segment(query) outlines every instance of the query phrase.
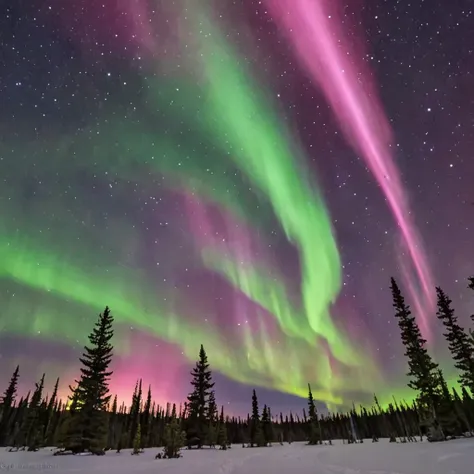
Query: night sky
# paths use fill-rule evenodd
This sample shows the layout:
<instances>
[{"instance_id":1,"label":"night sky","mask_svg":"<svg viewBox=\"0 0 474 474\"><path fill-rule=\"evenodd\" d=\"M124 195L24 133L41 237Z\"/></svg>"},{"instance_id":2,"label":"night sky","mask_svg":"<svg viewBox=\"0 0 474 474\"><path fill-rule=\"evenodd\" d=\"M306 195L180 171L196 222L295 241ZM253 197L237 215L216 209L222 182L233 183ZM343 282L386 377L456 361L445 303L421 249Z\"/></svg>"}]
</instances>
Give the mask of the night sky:
<instances>
[{"instance_id":1,"label":"night sky","mask_svg":"<svg viewBox=\"0 0 474 474\"><path fill-rule=\"evenodd\" d=\"M465 279L474 273L474 166L471 154L474 147L474 9L471 1L356 0L345 6L341 0L154 0L7 1L2 3L0 24L0 382L4 385L18 362L25 391L46 371L49 387L61 375L64 395L79 369L77 359L99 312L108 304L116 320L113 392L127 402L138 378L151 385L157 402L182 402L189 391L189 369L203 343L215 372L217 397L230 413L246 413L253 386L273 411L301 408L309 381L317 398L331 408L370 401L373 393L410 397L405 378L406 366L390 301L389 278L394 275L409 301L432 351L451 379L455 378L436 318L434 287L439 284L452 297L460 320L467 326L474 307Z\"/></svg>"}]
</instances>

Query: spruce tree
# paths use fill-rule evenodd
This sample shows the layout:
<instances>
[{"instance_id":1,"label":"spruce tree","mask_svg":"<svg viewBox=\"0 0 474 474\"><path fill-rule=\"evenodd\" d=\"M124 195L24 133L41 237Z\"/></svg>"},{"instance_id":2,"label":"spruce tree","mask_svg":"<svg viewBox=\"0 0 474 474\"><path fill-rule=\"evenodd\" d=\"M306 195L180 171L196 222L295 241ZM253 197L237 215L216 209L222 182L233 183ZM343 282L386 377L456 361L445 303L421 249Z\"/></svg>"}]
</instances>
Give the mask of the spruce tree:
<instances>
[{"instance_id":1,"label":"spruce tree","mask_svg":"<svg viewBox=\"0 0 474 474\"><path fill-rule=\"evenodd\" d=\"M43 374L41 380L35 384L35 390L32 396L28 409L27 415L22 424L20 437L22 440L22 445L28 448L29 451L34 451L38 449L40 444L40 436L44 428L41 424L41 405L44 386L45 374Z\"/></svg>"},{"instance_id":2,"label":"spruce tree","mask_svg":"<svg viewBox=\"0 0 474 474\"><path fill-rule=\"evenodd\" d=\"M165 426L163 441L164 442L163 455L164 458L169 458L169 459L181 457L180 452L181 448L185 445L186 435L182 430L179 422L176 418L172 418L170 423ZM161 457L161 455L156 455L157 458Z\"/></svg>"},{"instance_id":3,"label":"spruce tree","mask_svg":"<svg viewBox=\"0 0 474 474\"><path fill-rule=\"evenodd\" d=\"M290 412L289 420L288 424L289 428L288 433L288 444L290 444L294 441L295 437L295 423L293 415L291 411Z\"/></svg>"},{"instance_id":4,"label":"spruce tree","mask_svg":"<svg viewBox=\"0 0 474 474\"><path fill-rule=\"evenodd\" d=\"M316 408L310 384L308 384L308 403L309 425L309 440L308 445L315 445L320 444L321 440L320 432L319 427L319 422Z\"/></svg>"},{"instance_id":5,"label":"spruce tree","mask_svg":"<svg viewBox=\"0 0 474 474\"><path fill-rule=\"evenodd\" d=\"M407 374L409 378L408 386L417 392L419 402L431 412L435 411L436 403L439 397L439 382L437 376L438 365L433 361L426 348L426 340L424 340L415 319L406 303L394 278L391 278L391 289L393 300L393 305L400 330L402 342L405 347L405 356L407 357L409 370Z\"/></svg>"},{"instance_id":6,"label":"spruce tree","mask_svg":"<svg viewBox=\"0 0 474 474\"><path fill-rule=\"evenodd\" d=\"M455 362L455 367L460 371L459 384L468 387L474 394L474 346L472 345L466 332L459 324L453 308L451 299L447 296L441 288L436 287L437 297L437 317L443 324L446 330L444 334L450 351Z\"/></svg>"},{"instance_id":7,"label":"spruce tree","mask_svg":"<svg viewBox=\"0 0 474 474\"><path fill-rule=\"evenodd\" d=\"M208 419L212 424L213 422L217 421L218 411L217 405L215 397L215 392L216 391L212 390L209 395L208 404L208 411L207 415Z\"/></svg>"},{"instance_id":8,"label":"spruce tree","mask_svg":"<svg viewBox=\"0 0 474 474\"><path fill-rule=\"evenodd\" d=\"M62 402L56 398L52 412L48 418L48 422L45 429L45 446L57 446L57 435L60 421L62 417L63 411L62 406Z\"/></svg>"},{"instance_id":9,"label":"spruce tree","mask_svg":"<svg viewBox=\"0 0 474 474\"><path fill-rule=\"evenodd\" d=\"M130 409L129 424L128 445L133 445L136 433L140 420L140 412L142 401L142 379L137 381L134 392Z\"/></svg>"},{"instance_id":10,"label":"spruce tree","mask_svg":"<svg viewBox=\"0 0 474 474\"><path fill-rule=\"evenodd\" d=\"M250 447L258 446L259 447L264 446L265 444L264 436L260 419L258 403L258 399L255 390L253 390L252 397L252 412L250 420Z\"/></svg>"},{"instance_id":11,"label":"spruce tree","mask_svg":"<svg viewBox=\"0 0 474 474\"><path fill-rule=\"evenodd\" d=\"M71 388L72 394L71 400L75 402L74 412L69 425L64 445L66 450L70 450L75 453L89 451L95 454L103 454L107 441L107 414L106 410L111 396L109 392L109 380L113 372L109 370L113 354L113 347L110 342L114 333L112 326L114 320L107 306L99 317L89 337L90 346L85 346L83 355L80 359L82 365L80 377L75 388Z\"/></svg>"},{"instance_id":12,"label":"spruce tree","mask_svg":"<svg viewBox=\"0 0 474 474\"><path fill-rule=\"evenodd\" d=\"M213 389L209 395L207 413L208 425L206 431L205 437L206 441L205 444L211 447L215 447L217 441L217 437L218 433L217 431L216 424L218 417L217 405L215 397L215 393Z\"/></svg>"},{"instance_id":13,"label":"spruce tree","mask_svg":"<svg viewBox=\"0 0 474 474\"><path fill-rule=\"evenodd\" d=\"M53 432L54 426L53 420L55 413L54 408L57 402L57 396L59 384L59 379L58 377L54 386L53 392L47 406L46 411L46 417L44 427L44 438L47 445L52 439Z\"/></svg>"},{"instance_id":14,"label":"spruce tree","mask_svg":"<svg viewBox=\"0 0 474 474\"><path fill-rule=\"evenodd\" d=\"M0 420L3 421L8 410L13 407L17 393L17 389L19 377L19 366L17 366L11 377L9 384L2 397L1 404L0 403L1 411L1 416Z\"/></svg>"},{"instance_id":15,"label":"spruce tree","mask_svg":"<svg viewBox=\"0 0 474 474\"><path fill-rule=\"evenodd\" d=\"M271 409L265 405L264 406L262 413L261 423L262 425L263 437L266 445L271 445L274 440L274 433L272 420L271 415Z\"/></svg>"},{"instance_id":16,"label":"spruce tree","mask_svg":"<svg viewBox=\"0 0 474 474\"><path fill-rule=\"evenodd\" d=\"M144 447L149 447L149 431L151 419L152 395L151 390L151 386L149 386L146 400L144 405L143 412L141 417L142 423L143 428L142 429L144 443Z\"/></svg>"},{"instance_id":17,"label":"spruce tree","mask_svg":"<svg viewBox=\"0 0 474 474\"><path fill-rule=\"evenodd\" d=\"M218 433L217 438L217 443L220 447L221 450L227 450L228 443L227 436L227 429L224 417L224 408L222 405L219 421Z\"/></svg>"},{"instance_id":18,"label":"spruce tree","mask_svg":"<svg viewBox=\"0 0 474 474\"><path fill-rule=\"evenodd\" d=\"M271 438L270 440L268 434L268 427L270 423L268 410L267 405L264 405L262 412L261 422L263 434L263 437L265 441L265 445L271 442Z\"/></svg>"},{"instance_id":19,"label":"spruce tree","mask_svg":"<svg viewBox=\"0 0 474 474\"><path fill-rule=\"evenodd\" d=\"M199 353L199 359L196 364L191 373L192 377L191 384L194 390L187 396L189 413L188 421L189 425L189 434L199 439L198 447L201 448L208 427L209 399L214 384L212 381L212 373L209 367L207 355L202 344Z\"/></svg>"},{"instance_id":20,"label":"spruce tree","mask_svg":"<svg viewBox=\"0 0 474 474\"><path fill-rule=\"evenodd\" d=\"M141 453L141 448L142 450L141 443L142 445L141 434L141 426L139 423L138 426L136 430L135 435L133 442L133 449L131 454L133 455L137 455Z\"/></svg>"},{"instance_id":21,"label":"spruce tree","mask_svg":"<svg viewBox=\"0 0 474 474\"><path fill-rule=\"evenodd\" d=\"M218 433L217 433L215 424L209 420L205 435L205 444L213 448L216 446Z\"/></svg>"},{"instance_id":22,"label":"spruce tree","mask_svg":"<svg viewBox=\"0 0 474 474\"><path fill-rule=\"evenodd\" d=\"M462 434L460 419L457 413L454 401L443 374L441 370L438 370L438 377L440 381L440 387L441 391L437 411L438 420L445 436L456 436Z\"/></svg>"},{"instance_id":23,"label":"spruce tree","mask_svg":"<svg viewBox=\"0 0 474 474\"><path fill-rule=\"evenodd\" d=\"M255 443L256 434L257 428L260 422L260 417L259 413L258 400L255 389L252 393L252 408L251 417L249 421L250 429L250 444L252 448Z\"/></svg>"},{"instance_id":24,"label":"spruce tree","mask_svg":"<svg viewBox=\"0 0 474 474\"><path fill-rule=\"evenodd\" d=\"M9 434L9 440L15 448L19 448L20 446L24 446L24 430L22 430L24 423L25 417L27 416L28 412L27 413L31 393L29 391L26 398L21 398L16 408L12 417L11 424L12 430Z\"/></svg>"},{"instance_id":25,"label":"spruce tree","mask_svg":"<svg viewBox=\"0 0 474 474\"><path fill-rule=\"evenodd\" d=\"M465 407L456 389L452 388L453 399L454 407L456 413L463 426L463 431L469 433L471 437L473 434L467 410L467 407Z\"/></svg>"},{"instance_id":26,"label":"spruce tree","mask_svg":"<svg viewBox=\"0 0 474 474\"><path fill-rule=\"evenodd\" d=\"M3 446L7 438L9 430L9 424L10 418L15 401L16 396L19 377L19 366L17 366L10 380L9 384L4 393L2 397L0 408L0 446Z\"/></svg>"},{"instance_id":27,"label":"spruce tree","mask_svg":"<svg viewBox=\"0 0 474 474\"><path fill-rule=\"evenodd\" d=\"M109 414L109 424L108 435L107 448L110 449L117 446L117 431L119 423L118 424L117 409L117 395L115 395L113 399L112 404L111 410Z\"/></svg>"}]
</instances>

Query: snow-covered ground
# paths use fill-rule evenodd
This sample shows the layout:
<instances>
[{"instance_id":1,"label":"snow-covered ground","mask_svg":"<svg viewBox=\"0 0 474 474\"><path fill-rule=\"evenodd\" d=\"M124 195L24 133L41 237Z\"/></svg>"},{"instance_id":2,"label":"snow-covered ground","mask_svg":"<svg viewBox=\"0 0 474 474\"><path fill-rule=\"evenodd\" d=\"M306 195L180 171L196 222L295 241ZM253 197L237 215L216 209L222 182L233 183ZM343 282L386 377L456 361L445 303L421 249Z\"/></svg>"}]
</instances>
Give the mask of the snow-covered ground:
<instances>
[{"instance_id":1,"label":"snow-covered ground","mask_svg":"<svg viewBox=\"0 0 474 474\"><path fill-rule=\"evenodd\" d=\"M155 460L154 458L159 449L150 449L138 456L131 456L129 451L123 451L120 455L112 451L101 457L91 456L52 456L51 450L46 449L35 453L21 452L11 453L0 449L0 469L10 473L43 472L66 474L74 473L79 474L99 473L116 474L150 474L154 473L165 474L474 474L474 440L465 439L441 443L391 444L384 440L374 444L369 441L359 445L343 445L337 442L332 446L307 446L301 443L265 448L244 449L236 445L229 451L209 450L183 450L183 458L174 460Z\"/></svg>"}]
</instances>

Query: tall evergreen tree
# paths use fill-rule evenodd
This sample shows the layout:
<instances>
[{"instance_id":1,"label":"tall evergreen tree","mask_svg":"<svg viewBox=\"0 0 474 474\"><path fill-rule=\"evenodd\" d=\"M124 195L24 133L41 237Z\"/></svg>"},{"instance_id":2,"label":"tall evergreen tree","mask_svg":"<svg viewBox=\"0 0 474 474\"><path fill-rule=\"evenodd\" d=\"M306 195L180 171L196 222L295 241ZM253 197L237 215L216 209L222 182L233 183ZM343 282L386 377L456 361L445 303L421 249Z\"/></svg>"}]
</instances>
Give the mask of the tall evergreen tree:
<instances>
[{"instance_id":1,"label":"tall evergreen tree","mask_svg":"<svg viewBox=\"0 0 474 474\"><path fill-rule=\"evenodd\" d=\"M59 384L59 379L58 377L53 388L53 391L48 403L47 410L48 414L53 411L55 405L57 401L57 396Z\"/></svg>"},{"instance_id":2,"label":"tall evergreen tree","mask_svg":"<svg viewBox=\"0 0 474 474\"><path fill-rule=\"evenodd\" d=\"M252 395L252 411L250 421L250 447L259 446L264 446L265 444L264 436L259 413L258 400L257 395L255 390L253 390Z\"/></svg>"},{"instance_id":3,"label":"tall evergreen tree","mask_svg":"<svg viewBox=\"0 0 474 474\"><path fill-rule=\"evenodd\" d=\"M321 436L319 426L319 422L317 412L310 384L308 384L308 403L309 425L309 442L308 444L312 445L316 445L321 443Z\"/></svg>"},{"instance_id":4,"label":"tall evergreen tree","mask_svg":"<svg viewBox=\"0 0 474 474\"><path fill-rule=\"evenodd\" d=\"M191 384L193 388L192 392L187 396L189 414L188 421L190 425L190 433L199 439L198 447L201 448L208 426L209 400L214 383L212 381L212 373L209 368L208 357L202 344L199 353L199 359L196 364L191 373L192 377Z\"/></svg>"},{"instance_id":5,"label":"tall evergreen tree","mask_svg":"<svg viewBox=\"0 0 474 474\"><path fill-rule=\"evenodd\" d=\"M222 405L219 421L217 439L217 443L220 447L220 449L225 450L227 449L228 445L227 433L227 429L224 417L224 408Z\"/></svg>"},{"instance_id":6,"label":"tall evergreen tree","mask_svg":"<svg viewBox=\"0 0 474 474\"><path fill-rule=\"evenodd\" d=\"M53 392L47 406L45 415L44 432L44 439L45 443L49 445L48 442L52 442L53 438L55 426L54 419L55 421L55 407L57 403L57 398L59 383L59 378L57 378L56 382L53 389Z\"/></svg>"},{"instance_id":7,"label":"tall evergreen tree","mask_svg":"<svg viewBox=\"0 0 474 474\"><path fill-rule=\"evenodd\" d=\"M109 414L108 432L107 447L109 449L117 447L118 437L119 417L118 419L117 412L118 406L117 395L115 395L113 399L111 408Z\"/></svg>"},{"instance_id":8,"label":"tall evergreen tree","mask_svg":"<svg viewBox=\"0 0 474 474\"><path fill-rule=\"evenodd\" d=\"M438 377L440 381L440 397L437 410L437 414L439 422L442 427L444 435L455 436L462 434L460 419L457 412L453 397L450 392L442 371L438 369Z\"/></svg>"},{"instance_id":9,"label":"tall evergreen tree","mask_svg":"<svg viewBox=\"0 0 474 474\"><path fill-rule=\"evenodd\" d=\"M265 404L262 413L261 422L264 440L266 445L271 445L274 440L275 435L274 431L273 426L271 411L270 407L268 407Z\"/></svg>"},{"instance_id":10,"label":"tall evergreen tree","mask_svg":"<svg viewBox=\"0 0 474 474\"><path fill-rule=\"evenodd\" d=\"M41 424L42 418L42 409L41 405L43 394L45 375L44 373L41 380L35 384L35 390L32 396L28 409L27 415L23 422L21 429L21 444L26 447L31 451L37 450L42 440L41 438L44 428Z\"/></svg>"},{"instance_id":11,"label":"tall evergreen tree","mask_svg":"<svg viewBox=\"0 0 474 474\"><path fill-rule=\"evenodd\" d=\"M437 400L439 393L439 383L437 375L438 365L433 361L426 348L426 341L423 337L414 317L411 312L409 307L405 302L404 298L394 278L391 278L391 289L395 313L401 333L402 342L405 347L405 356L407 357L409 370L407 374L409 378L408 386L417 392L419 401L431 411L435 410Z\"/></svg>"},{"instance_id":12,"label":"tall evergreen tree","mask_svg":"<svg viewBox=\"0 0 474 474\"><path fill-rule=\"evenodd\" d=\"M215 396L215 392L216 391L212 390L209 395L208 402L208 413L207 415L210 422L213 423L218 420L217 419L218 415L218 410Z\"/></svg>"},{"instance_id":13,"label":"tall evergreen tree","mask_svg":"<svg viewBox=\"0 0 474 474\"><path fill-rule=\"evenodd\" d=\"M463 427L463 432L468 432L472 437L473 433L467 410L467 407L465 407L456 389L453 386L452 390L454 406L455 413L456 413Z\"/></svg>"},{"instance_id":14,"label":"tall evergreen tree","mask_svg":"<svg viewBox=\"0 0 474 474\"><path fill-rule=\"evenodd\" d=\"M14 405L15 399L17 393L17 389L19 377L19 366L17 366L11 377L9 384L2 397L1 403L2 413L1 411L3 421L3 414L5 413L5 409L9 409Z\"/></svg>"},{"instance_id":15,"label":"tall evergreen tree","mask_svg":"<svg viewBox=\"0 0 474 474\"><path fill-rule=\"evenodd\" d=\"M132 399L130 410L130 415L129 419L130 423L128 437L129 435L129 444L133 444L140 421L140 413L142 401L142 379L137 381Z\"/></svg>"},{"instance_id":16,"label":"tall evergreen tree","mask_svg":"<svg viewBox=\"0 0 474 474\"><path fill-rule=\"evenodd\" d=\"M251 417L249 421L250 425L250 438L251 446L253 446L255 439L256 430L258 425L259 425L260 419L258 403L258 399L255 390L253 390L252 395L252 406Z\"/></svg>"},{"instance_id":17,"label":"tall evergreen tree","mask_svg":"<svg viewBox=\"0 0 474 474\"><path fill-rule=\"evenodd\" d=\"M75 401L76 406L66 435L65 448L74 452L80 452L89 451L96 454L103 454L107 441L107 415L106 410L111 396L109 392L109 381L113 372L109 369L113 354L113 347L110 343L114 333L112 326L114 319L107 306L99 317L89 337L90 346L85 346L83 356L79 359L82 364L80 377L75 388L70 388L73 393L71 400Z\"/></svg>"},{"instance_id":18,"label":"tall evergreen tree","mask_svg":"<svg viewBox=\"0 0 474 474\"><path fill-rule=\"evenodd\" d=\"M467 387L474 393L474 347L471 342L467 333L459 324L453 308L451 299L447 296L441 288L436 287L437 297L437 316L444 326L447 331L443 334L447 341L449 349L455 362L455 366L460 372L459 380L460 384Z\"/></svg>"},{"instance_id":19,"label":"tall evergreen tree","mask_svg":"<svg viewBox=\"0 0 474 474\"><path fill-rule=\"evenodd\" d=\"M21 398L18 404L13 413L11 427L12 429L10 433L8 438L10 443L15 447L19 447L24 445L23 438L24 440L24 432L20 429L23 427L25 418L28 414L28 408L30 397L30 391L25 398Z\"/></svg>"},{"instance_id":20,"label":"tall evergreen tree","mask_svg":"<svg viewBox=\"0 0 474 474\"><path fill-rule=\"evenodd\" d=\"M144 447L149 447L149 436L151 420L151 416L152 398L151 386L149 386L146 400L144 405L143 412L141 418L142 431L143 435Z\"/></svg>"},{"instance_id":21,"label":"tall evergreen tree","mask_svg":"<svg viewBox=\"0 0 474 474\"><path fill-rule=\"evenodd\" d=\"M141 453L142 447L141 430L141 426L139 423L138 426L136 430L133 442L133 448L132 455L137 455Z\"/></svg>"},{"instance_id":22,"label":"tall evergreen tree","mask_svg":"<svg viewBox=\"0 0 474 474\"><path fill-rule=\"evenodd\" d=\"M217 428L216 424L218 419L218 412L214 389L210 391L208 400L207 417L208 421L208 425L206 431L205 437L206 441L205 443L211 447L215 447L217 440L218 435Z\"/></svg>"},{"instance_id":23,"label":"tall evergreen tree","mask_svg":"<svg viewBox=\"0 0 474 474\"><path fill-rule=\"evenodd\" d=\"M8 434L10 417L12 413L12 409L14 405L16 396L19 377L19 367L18 365L13 373L8 386L3 394L0 406L0 446L5 444L6 439Z\"/></svg>"},{"instance_id":24,"label":"tall evergreen tree","mask_svg":"<svg viewBox=\"0 0 474 474\"><path fill-rule=\"evenodd\" d=\"M269 415L267 405L264 405L262 412L261 421L262 428L264 440L265 440L265 444L271 443L271 439L269 439L268 427L270 423Z\"/></svg>"}]
</instances>

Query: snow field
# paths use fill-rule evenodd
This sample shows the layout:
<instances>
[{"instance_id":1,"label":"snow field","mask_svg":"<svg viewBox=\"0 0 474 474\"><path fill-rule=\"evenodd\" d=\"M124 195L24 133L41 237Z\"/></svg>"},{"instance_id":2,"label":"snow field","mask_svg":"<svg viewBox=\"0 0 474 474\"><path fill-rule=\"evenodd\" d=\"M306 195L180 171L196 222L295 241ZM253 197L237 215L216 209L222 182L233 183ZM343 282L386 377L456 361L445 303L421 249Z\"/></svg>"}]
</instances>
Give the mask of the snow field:
<instances>
[{"instance_id":1,"label":"snow field","mask_svg":"<svg viewBox=\"0 0 474 474\"><path fill-rule=\"evenodd\" d=\"M284 444L266 448L244 448L235 445L228 451L206 449L200 450L182 450L183 458L170 460L154 460L155 455L162 450L158 448L148 449L138 456L130 456L130 450L125 450L118 454L110 451L104 456L53 456L51 449L43 449L35 453L25 452L9 452L1 448L0 453L0 470L13 474L29 472L68 474L74 473L79 474L101 473L114 474L273 474L474 474L474 440L463 439L440 443L424 443L391 444L386 440L382 440L378 443L371 443L369 439L363 444L347 445L337 442L332 446L307 446L303 443Z\"/></svg>"}]
</instances>

